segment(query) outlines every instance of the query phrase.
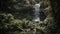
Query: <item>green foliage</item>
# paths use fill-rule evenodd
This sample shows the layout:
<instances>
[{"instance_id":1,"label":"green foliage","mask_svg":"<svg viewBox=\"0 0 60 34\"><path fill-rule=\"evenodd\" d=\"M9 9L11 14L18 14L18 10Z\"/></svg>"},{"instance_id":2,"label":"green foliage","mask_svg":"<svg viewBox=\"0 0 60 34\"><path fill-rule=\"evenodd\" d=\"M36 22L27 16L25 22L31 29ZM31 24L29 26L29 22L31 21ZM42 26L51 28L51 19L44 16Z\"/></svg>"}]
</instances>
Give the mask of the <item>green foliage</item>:
<instances>
[{"instance_id":1,"label":"green foliage","mask_svg":"<svg viewBox=\"0 0 60 34\"><path fill-rule=\"evenodd\" d=\"M23 1L19 0L9 0L3 1L5 0L0 0L1 3L3 3L0 10L1 11L0 18L0 30L2 31L6 31L4 32L8 31L8 34L10 32L14 32L14 34L18 34L16 33L21 34L25 34L31 30L31 29L34 30L35 33L37 34L44 34L45 32L49 32L55 28L56 28L55 23L53 19L54 17L52 15L51 8L49 0L44 0L44 7L45 5L44 9L42 9L44 13L48 13L45 15L47 16L45 20L44 18L44 21L36 22L38 23L30 21L34 16L33 16L31 11L32 7L31 4L32 6L35 2L36 1L37 3L41 1L40 0L21 0ZM6 3L7 3L7 4L6 5ZM39 33L37 33L37 32L38 32Z\"/></svg>"}]
</instances>

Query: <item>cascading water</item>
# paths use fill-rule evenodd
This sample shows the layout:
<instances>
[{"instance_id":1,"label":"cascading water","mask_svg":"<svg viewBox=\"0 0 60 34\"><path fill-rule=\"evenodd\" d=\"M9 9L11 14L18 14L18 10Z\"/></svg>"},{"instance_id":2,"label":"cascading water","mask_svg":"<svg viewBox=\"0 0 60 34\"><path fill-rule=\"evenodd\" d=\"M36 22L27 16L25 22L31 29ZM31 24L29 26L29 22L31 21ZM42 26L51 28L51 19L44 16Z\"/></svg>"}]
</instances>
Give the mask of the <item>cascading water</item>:
<instances>
[{"instance_id":1,"label":"cascading water","mask_svg":"<svg viewBox=\"0 0 60 34\"><path fill-rule=\"evenodd\" d=\"M34 17L32 21L36 22L40 21L39 15L41 14L39 14L40 10L40 4L36 4L33 6L34 10Z\"/></svg>"}]
</instances>

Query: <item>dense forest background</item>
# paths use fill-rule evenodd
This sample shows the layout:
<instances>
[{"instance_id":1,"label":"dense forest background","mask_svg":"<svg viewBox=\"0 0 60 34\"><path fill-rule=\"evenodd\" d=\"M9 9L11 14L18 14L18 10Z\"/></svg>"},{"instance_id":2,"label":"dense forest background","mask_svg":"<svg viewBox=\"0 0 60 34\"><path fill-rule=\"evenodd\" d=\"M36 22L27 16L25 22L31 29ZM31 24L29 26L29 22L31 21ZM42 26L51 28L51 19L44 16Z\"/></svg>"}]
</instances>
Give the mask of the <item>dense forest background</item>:
<instances>
[{"instance_id":1,"label":"dense forest background","mask_svg":"<svg viewBox=\"0 0 60 34\"><path fill-rule=\"evenodd\" d=\"M59 29L60 25L60 5L58 4L60 4L59 0L0 0L0 34L5 34L3 33L8 34L60 34L60 27ZM42 6L40 7L43 9L41 9L44 13L46 15L41 16L42 18L41 17L42 20L41 21L36 23L37 22L33 22L31 21L34 16L33 17L32 5L37 4L35 3L40 3L38 2L42 2Z\"/></svg>"}]
</instances>

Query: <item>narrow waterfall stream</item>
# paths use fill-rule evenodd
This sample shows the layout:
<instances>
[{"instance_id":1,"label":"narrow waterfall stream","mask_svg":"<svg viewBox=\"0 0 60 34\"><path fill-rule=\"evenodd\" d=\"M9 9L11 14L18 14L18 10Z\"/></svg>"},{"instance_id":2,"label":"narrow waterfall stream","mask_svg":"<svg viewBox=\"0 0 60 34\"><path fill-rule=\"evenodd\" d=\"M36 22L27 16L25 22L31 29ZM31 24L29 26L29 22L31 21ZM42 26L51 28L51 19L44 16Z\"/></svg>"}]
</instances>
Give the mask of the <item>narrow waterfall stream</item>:
<instances>
[{"instance_id":1,"label":"narrow waterfall stream","mask_svg":"<svg viewBox=\"0 0 60 34\"><path fill-rule=\"evenodd\" d=\"M39 11L40 13L40 4L36 4L33 6L34 10L34 17L32 21L36 22L40 21L39 15L40 15Z\"/></svg>"}]
</instances>

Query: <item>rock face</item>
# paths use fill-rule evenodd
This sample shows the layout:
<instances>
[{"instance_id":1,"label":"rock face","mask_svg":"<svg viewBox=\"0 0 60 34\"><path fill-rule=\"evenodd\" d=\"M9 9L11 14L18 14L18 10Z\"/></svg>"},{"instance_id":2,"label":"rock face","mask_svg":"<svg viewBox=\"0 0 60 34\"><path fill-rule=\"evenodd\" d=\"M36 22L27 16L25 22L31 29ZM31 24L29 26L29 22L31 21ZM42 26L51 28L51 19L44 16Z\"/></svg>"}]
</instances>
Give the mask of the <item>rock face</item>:
<instances>
[{"instance_id":1,"label":"rock face","mask_svg":"<svg viewBox=\"0 0 60 34\"><path fill-rule=\"evenodd\" d=\"M40 9L40 4L36 4L33 6L34 10L34 17L32 21L36 21L34 22L40 21L39 15Z\"/></svg>"}]
</instances>

